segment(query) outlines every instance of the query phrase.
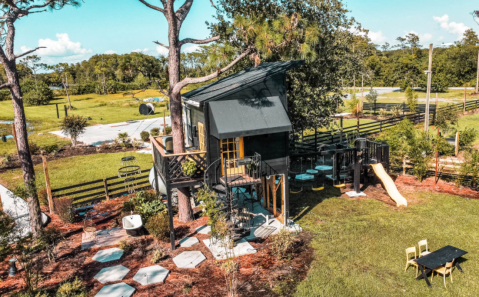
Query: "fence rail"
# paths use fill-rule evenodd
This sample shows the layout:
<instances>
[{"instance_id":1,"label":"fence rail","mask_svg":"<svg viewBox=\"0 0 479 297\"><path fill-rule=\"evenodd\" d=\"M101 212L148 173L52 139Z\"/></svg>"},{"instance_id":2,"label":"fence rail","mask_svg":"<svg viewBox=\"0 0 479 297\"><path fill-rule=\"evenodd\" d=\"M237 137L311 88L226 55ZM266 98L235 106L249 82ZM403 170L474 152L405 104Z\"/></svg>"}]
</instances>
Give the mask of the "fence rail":
<instances>
[{"instance_id":1,"label":"fence rail","mask_svg":"<svg viewBox=\"0 0 479 297\"><path fill-rule=\"evenodd\" d=\"M358 125L342 127L335 131L316 132L310 135L301 135L299 141L293 142L293 149L298 153L306 153L318 151L321 146L325 144L332 144L342 142L346 140L351 136L353 137L357 136L364 137L379 133L396 125L404 119L408 119L415 124L418 124L425 121L425 112L420 110L413 114L406 114L399 116L373 122L360 124L359 127L359 136L358 133ZM435 105L431 105L430 107L434 106L434 108L430 109L429 117L429 121L431 125L435 122L436 112L447 108L452 108L458 112L463 111L469 111L479 108L479 100L470 100L465 103L461 103L440 107L436 110ZM398 104L384 104L389 106L398 105L405 105L400 103ZM366 110L366 102L364 105L364 110ZM385 103L377 103L378 106ZM409 110L407 107L404 112Z\"/></svg>"},{"instance_id":2,"label":"fence rail","mask_svg":"<svg viewBox=\"0 0 479 297\"><path fill-rule=\"evenodd\" d=\"M125 185L124 179L117 176L96 180L51 190L53 198L57 199L61 197L66 197L73 198L73 207L76 208L119 197L129 193L128 189ZM135 190L141 190L150 189L149 180L149 175L150 169L142 170L142 173L136 177L136 183Z\"/></svg>"}]
</instances>

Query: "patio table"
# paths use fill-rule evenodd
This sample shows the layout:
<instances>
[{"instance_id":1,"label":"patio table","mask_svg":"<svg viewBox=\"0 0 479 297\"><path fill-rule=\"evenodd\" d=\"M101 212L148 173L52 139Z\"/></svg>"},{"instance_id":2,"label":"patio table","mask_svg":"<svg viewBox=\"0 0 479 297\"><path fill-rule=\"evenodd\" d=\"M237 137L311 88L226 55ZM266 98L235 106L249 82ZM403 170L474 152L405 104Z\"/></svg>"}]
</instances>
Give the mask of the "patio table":
<instances>
[{"instance_id":1,"label":"patio table","mask_svg":"<svg viewBox=\"0 0 479 297\"><path fill-rule=\"evenodd\" d=\"M416 279L419 280L424 278L428 286L432 287L427 277L427 274L436 268L461 257L467 253L467 252L449 245L430 253L431 254L426 255L414 260L419 266L421 273ZM459 263L455 260L454 264L460 272L464 272L461 268Z\"/></svg>"}]
</instances>

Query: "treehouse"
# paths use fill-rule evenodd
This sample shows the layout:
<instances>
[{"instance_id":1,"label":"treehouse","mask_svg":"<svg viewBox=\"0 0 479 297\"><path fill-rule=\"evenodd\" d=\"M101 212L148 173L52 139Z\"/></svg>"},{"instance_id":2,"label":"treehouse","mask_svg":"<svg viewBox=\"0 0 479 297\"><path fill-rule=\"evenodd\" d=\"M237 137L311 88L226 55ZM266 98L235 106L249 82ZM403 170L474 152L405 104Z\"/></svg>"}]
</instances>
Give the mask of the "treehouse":
<instances>
[{"instance_id":1,"label":"treehouse","mask_svg":"<svg viewBox=\"0 0 479 297\"><path fill-rule=\"evenodd\" d=\"M245 197L252 203L260 203L274 215L283 225L288 215L288 185L287 181L289 166L289 134L292 128L288 115L286 75L287 71L302 65L303 61L291 61L287 62L263 63L231 75L182 95L184 111L184 124L186 153L178 154L172 153L172 140L164 137L152 137L154 162L157 175L166 186L168 196L173 188L192 187L205 182L220 193L235 195L246 193ZM184 174L181 164L187 161L193 161L196 165L196 171L191 177Z\"/></svg>"}]
</instances>

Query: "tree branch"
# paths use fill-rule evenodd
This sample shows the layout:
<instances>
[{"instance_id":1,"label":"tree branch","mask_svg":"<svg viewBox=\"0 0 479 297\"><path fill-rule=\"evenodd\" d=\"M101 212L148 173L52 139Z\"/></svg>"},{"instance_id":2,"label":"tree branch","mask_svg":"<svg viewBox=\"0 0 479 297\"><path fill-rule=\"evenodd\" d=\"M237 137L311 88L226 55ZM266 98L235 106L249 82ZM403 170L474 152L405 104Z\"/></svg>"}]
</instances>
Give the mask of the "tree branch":
<instances>
[{"instance_id":1,"label":"tree branch","mask_svg":"<svg viewBox=\"0 0 479 297\"><path fill-rule=\"evenodd\" d=\"M146 6L152 9L160 12L165 13L165 10L157 6L155 6L149 3L144 0L138 0Z\"/></svg>"},{"instance_id":2,"label":"tree branch","mask_svg":"<svg viewBox=\"0 0 479 297\"><path fill-rule=\"evenodd\" d=\"M168 95L162 88L160 84L159 80L151 80L146 83L149 84L153 82L157 82L156 83L159 89L159 93L160 92L164 95L168 97Z\"/></svg>"},{"instance_id":3,"label":"tree branch","mask_svg":"<svg viewBox=\"0 0 479 297\"><path fill-rule=\"evenodd\" d=\"M178 83L174 86L172 92L175 93L180 93L181 89L190 84L193 84L200 83L208 81L217 77L222 73L227 71L242 59L252 52L252 48L248 48L247 50L240 55L228 65L224 68L220 69L215 72L203 77L195 78L186 78Z\"/></svg>"},{"instance_id":4,"label":"tree branch","mask_svg":"<svg viewBox=\"0 0 479 297\"><path fill-rule=\"evenodd\" d=\"M190 10L194 0L186 0L184 4L175 12L175 14L177 18L179 23L179 27L181 27L181 25L184 20L188 14Z\"/></svg>"},{"instance_id":5,"label":"tree branch","mask_svg":"<svg viewBox=\"0 0 479 297\"><path fill-rule=\"evenodd\" d=\"M8 88L12 85L10 83L6 83L1 85L0 84L0 89L7 88Z\"/></svg>"},{"instance_id":6,"label":"tree branch","mask_svg":"<svg viewBox=\"0 0 479 297\"><path fill-rule=\"evenodd\" d=\"M17 59L21 57L25 56L36 51L37 50L43 48L47 48L45 47L38 47L34 49L33 49L19 55L17 55L16 54L15 59Z\"/></svg>"},{"instance_id":7,"label":"tree branch","mask_svg":"<svg viewBox=\"0 0 479 297\"><path fill-rule=\"evenodd\" d=\"M167 49L169 49L169 46L166 45L157 41L154 41L154 43L164 47Z\"/></svg>"},{"instance_id":8,"label":"tree branch","mask_svg":"<svg viewBox=\"0 0 479 297\"><path fill-rule=\"evenodd\" d=\"M49 5L53 2L54 2L54 0L50 0L44 3L45 4L38 5L34 5L27 7L29 8L23 9L27 11L28 11L32 9L41 8L43 8Z\"/></svg>"},{"instance_id":9,"label":"tree branch","mask_svg":"<svg viewBox=\"0 0 479 297\"><path fill-rule=\"evenodd\" d=\"M220 38L220 36L219 35L207 39L201 40L194 39L190 38L186 38L180 41L179 44L181 46L188 43L197 44L204 44L219 40Z\"/></svg>"}]
</instances>

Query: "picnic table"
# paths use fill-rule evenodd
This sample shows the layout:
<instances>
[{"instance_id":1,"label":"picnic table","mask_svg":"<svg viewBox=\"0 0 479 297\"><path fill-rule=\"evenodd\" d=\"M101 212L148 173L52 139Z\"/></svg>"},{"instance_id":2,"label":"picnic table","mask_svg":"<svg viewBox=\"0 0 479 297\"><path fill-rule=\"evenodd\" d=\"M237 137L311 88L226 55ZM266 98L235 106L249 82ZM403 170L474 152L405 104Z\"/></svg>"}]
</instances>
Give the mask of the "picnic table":
<instances>
[{"instance_id":1,"label":"picnic table","mask_svg":"<svg viewBox=\"0 0 479 297\"><path fill-rule=\"evenodd\" d=\"M436 268L461 257L467 253L467 252L452 246L448 245L429 254L414 260L419 266L421 273L416 279L419 280L424 278L428 286L432 287L427 277L427 274ZM455 261L454 264L460 272L464 272L460 266L459 262ZM422 268L425 267L426 269Z\"/></svg>"}]
</instances>

